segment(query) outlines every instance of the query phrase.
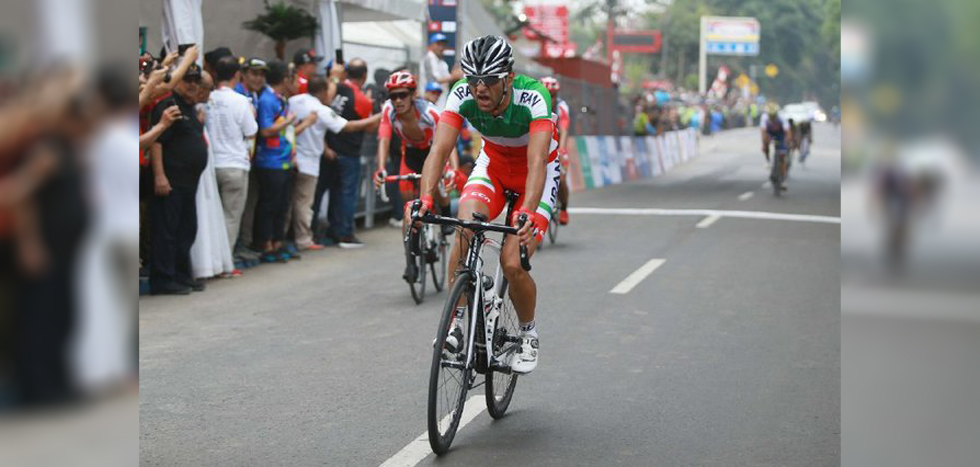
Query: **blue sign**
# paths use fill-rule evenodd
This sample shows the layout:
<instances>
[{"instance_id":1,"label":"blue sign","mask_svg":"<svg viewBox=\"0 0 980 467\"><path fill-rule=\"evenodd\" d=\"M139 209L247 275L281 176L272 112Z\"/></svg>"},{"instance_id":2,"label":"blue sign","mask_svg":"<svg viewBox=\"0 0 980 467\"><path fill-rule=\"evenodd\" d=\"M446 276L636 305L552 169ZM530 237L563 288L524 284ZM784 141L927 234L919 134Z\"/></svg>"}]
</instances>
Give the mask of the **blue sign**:
<instances>
[{"instance_id":1,"label":"blue sign","mask_svg":"<svg viewBox=\"0 0 980 467\"><path fill-rule=\"evenodd\" d=\"M732 55L759 55L759 44L754 42L741 43L737 42L712 42L708 41L706 45L706 52L711 54Z\"/></svg>"}]
</instances>

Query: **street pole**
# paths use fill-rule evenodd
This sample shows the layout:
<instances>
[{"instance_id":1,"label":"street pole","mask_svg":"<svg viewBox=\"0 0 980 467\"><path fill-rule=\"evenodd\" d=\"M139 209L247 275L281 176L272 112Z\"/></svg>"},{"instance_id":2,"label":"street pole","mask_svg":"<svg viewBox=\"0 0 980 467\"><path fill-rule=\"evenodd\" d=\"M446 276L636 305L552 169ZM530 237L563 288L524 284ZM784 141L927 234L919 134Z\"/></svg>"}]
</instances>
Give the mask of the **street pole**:
<instances>
[{"instance_id":1,"label":"street pole","mask_svg":"<svg viewBox=\"0 0 980 467\"><path fill-rule=\"evenodd\" d=\"M706 61L706 38L705 34L706 28L706 17L701 17L700 26L699 64L699 94L704 96L706 91L707 70Z\"/></svg>"}]
</instances>

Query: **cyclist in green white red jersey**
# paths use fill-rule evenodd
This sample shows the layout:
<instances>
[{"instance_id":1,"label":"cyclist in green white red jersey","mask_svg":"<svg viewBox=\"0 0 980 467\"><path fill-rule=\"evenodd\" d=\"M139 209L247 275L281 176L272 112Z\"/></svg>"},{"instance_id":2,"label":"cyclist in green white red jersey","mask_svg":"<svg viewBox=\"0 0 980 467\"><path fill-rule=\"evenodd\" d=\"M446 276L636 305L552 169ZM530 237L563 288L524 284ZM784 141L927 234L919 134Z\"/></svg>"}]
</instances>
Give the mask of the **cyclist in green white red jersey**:
<instances>
[{"instance_id":1,"label":"cyclist in green white red jersey","mask_svg":"<svg viewBox=\"0 0 980 467\"><path fill-rule=\"evenodd\" d=\"M468 42L460 55L460 64L465 77L453 85L437 127L432 149L423 169L420 215L434 208L433 197L445 162L455 144L464 118L482 135L483 147L460 198L458 218L470 221L476 213L487 219L496 219L506 204L505 189L520 194L511 224L516 225L517 216L524 214L530 219L519 231L517 237L505 243L500 256L500 264L509 283L509 292L521 324L521 350L510 363L514 372L527 374L537 366L538 338L535 322L536 286L530 275L520 265L519 246L526 246L531 256L541 240L557 201L560 173L550 93L538 80L513 73L513 54L511 46L502 37L484 36ZM464 231L461 241L454 242L448 275L451 281L470 234Z\"/></svg>"}]
</instances>

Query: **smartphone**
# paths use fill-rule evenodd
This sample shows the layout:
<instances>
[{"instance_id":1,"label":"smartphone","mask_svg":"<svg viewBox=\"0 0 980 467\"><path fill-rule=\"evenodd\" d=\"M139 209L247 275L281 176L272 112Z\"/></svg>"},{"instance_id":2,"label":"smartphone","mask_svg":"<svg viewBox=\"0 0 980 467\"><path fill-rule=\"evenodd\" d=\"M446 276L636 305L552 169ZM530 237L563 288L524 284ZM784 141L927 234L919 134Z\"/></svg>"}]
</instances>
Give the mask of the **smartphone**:
<instances>
[{"instance_id":1,"label":"smartphone","mask_svg":"<svg viewBox=\"0 0 980 467\"><path fill-rule=\"evenodd\" d=\"M182 44L178 45L178 55L183 56L186 50L195 45L194 43L190 43L186 44Z\"/></svg>"},{"instance_id":2,"label":"smartphone","mask_svg":"<svg viewBox=\"0 0 980 467\"><path fill-rule=\"evenodd\" d=\"M335 59L335 63L340 64L345 64L343 57L343 53L342 49L337 48L335 54L336 52Z\"/></svg>"}]
</instances>

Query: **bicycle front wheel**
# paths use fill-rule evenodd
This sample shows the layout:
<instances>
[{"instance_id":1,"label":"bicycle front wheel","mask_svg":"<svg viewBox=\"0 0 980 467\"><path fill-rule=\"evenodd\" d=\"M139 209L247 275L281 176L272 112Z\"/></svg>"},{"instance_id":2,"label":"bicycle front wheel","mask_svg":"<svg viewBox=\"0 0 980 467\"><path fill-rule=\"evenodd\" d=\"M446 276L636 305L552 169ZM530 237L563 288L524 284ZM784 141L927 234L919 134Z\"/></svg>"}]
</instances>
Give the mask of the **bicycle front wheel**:
<instances>
[{"instance_id":1,"label":"bicycle front wheel","mask_svg":"<svg viewBox=\"0 0 980 467\"><path fill-rule=\"evenodd\" d=\"M427 423L429 443L434 453L441 455L448 451L455 436L463 410L466 395L470 386L472 370L467 364L468 356L472 351L469 347L470 330L469 323L472 318L469 303L473 296L474 288L471 276L467 273L463 273L457 278L454 286L446 301L435 339L429 382ZM457 344L447 346L448 336L453 336Z\"/></svg>"},{"instance_id":2,"label":"bicycle front wheel","mask_svg":"<svg viewBox=\"0 0 980 467\"><path fill-rule=\"evenodd\" d=\"M439 228L435 228L436 235L434 235L435 240L430 244L436 256L436 260L430 263L433 283L436 292L440 292L444 289L447 266L448 241L446 237Z\"/></svg>"},{"instance_id":3,"label":"bicycle front wheel","mask_svg":"<svg viewBox=\"0 0 980 467\"><path fill-rule=\"evenodd\" d=\"M427 251L427 234L425 230L417 237L420 244L416 250L420 252L417 256L410 253L410 260L414 262L417 273L414 281L409 282L410 291L416 304L420 304L424 301L426 284L426 271L428 265L426 261ZM428 224L423 229L429 229Z\"/></svg>"},{"instance_id":4,"label":"bicycle front wheel","mask_svg":"<svg viewBox=\"0 0 980 467\"><path fill-rule=\"evenodd\" d=\"M503 299L495 327L493 341L493 354L495 359L502 364L508 365L514 354L520 350L519 321L512 302L506 289L506 281L504 281ZM491 366L486 375L486 382L485 393L488 412L494 419L502 418L509 406L517 383L518 374L510 372L494 371Z\"/></svg>"}]
</instances>

